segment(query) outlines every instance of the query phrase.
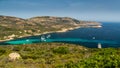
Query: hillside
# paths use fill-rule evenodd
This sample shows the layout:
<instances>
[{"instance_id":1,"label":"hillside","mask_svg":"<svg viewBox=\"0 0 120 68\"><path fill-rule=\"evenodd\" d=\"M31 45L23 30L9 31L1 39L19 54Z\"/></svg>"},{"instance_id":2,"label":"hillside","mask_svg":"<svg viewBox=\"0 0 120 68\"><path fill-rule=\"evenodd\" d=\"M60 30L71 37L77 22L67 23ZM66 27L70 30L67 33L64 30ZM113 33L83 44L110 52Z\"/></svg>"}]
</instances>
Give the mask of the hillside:
<instances>
[{"instance_id":1,"label":"hillside","mask_svg":"<svg viewBox=\"0 0 120 68\"><path fill-rule=\"evenodd\" d=\"M73 30L74 28L83 27L98 27L102 24L96 22L84 21L79 21L79 20L67 17L53 17L49 16L33 17L28 19L24 19L15 17L7 16L0 16L0 38L1 40L12 39L21 37L26 36L34 35L43 33L52 32L58 31L59 32L63 32L69 30Z\"/></svg>"},{"instance_id":2,"label":"hillside","mask_svg":"<svg viewBox=\"0 0 120 68\"><path fill-rule=\"evenodd\" d=\"M5 46L0 46L0 68L119 68L120 66L120 48L106 48L100 49L92 48L88 48L78 45L73 44L55 43L43 43L39 44L31 44L23 45ZM16 53L20 54L20 58L15 60L11 60L9 56L10 53Z\"/></svg>"}]
</instances>

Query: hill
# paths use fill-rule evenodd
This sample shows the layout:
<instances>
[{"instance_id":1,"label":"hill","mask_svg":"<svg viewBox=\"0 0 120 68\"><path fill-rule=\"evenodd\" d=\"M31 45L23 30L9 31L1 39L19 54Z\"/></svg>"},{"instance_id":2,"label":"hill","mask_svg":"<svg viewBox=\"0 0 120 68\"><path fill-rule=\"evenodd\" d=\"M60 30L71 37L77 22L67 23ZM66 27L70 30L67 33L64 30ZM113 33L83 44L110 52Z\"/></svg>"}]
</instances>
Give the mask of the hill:
<instances>
[{"instance_id":1,"label":"hill","mask_svg":"<svg viewBox=\"0 0 120 68\"><path fill-rule=\"evenodd\" d=\"M49 16L33 17L28 19L24 19L10 16L0 16L0 39L3 40L12 39L21 37L26 36L35 35L43 33L56 32L56 31L60 32L64 32L70 30L72 30L76 28L83 27L100 27L101 25L101 24L97 22L83 21L79 21L79 20L67 17L55 17Z\"/></svg>"}]
</instances>

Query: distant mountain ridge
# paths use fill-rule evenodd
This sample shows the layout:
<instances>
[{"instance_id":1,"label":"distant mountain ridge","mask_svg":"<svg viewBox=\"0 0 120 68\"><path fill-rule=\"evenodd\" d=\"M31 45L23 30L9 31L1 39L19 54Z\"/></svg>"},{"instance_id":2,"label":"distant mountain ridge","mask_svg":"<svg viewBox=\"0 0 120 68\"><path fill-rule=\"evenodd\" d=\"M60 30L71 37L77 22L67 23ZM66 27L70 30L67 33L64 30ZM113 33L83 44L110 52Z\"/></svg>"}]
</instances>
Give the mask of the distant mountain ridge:
<instances>
[{"instance_id":1,"label":"distant mountain ridge","mask_svg":"<svg viewBox=\"0 0 120 68\"><path fill-rule=\"evenodd\" d=\"M7 37L5 36L8 36L14 34L15 34L17 38L17 36L29 35L33 35L37 33L40 33L52 31L57 31L70 28L79 27L79 26L82 27L89 27L87 26L92 27L96 27L101 25L101 24L97 22L85 21L80 21L76 19L68 17L61 17L45 16L41 16L33 17L28 19L24 19L16 17L8 16L2 16L1 14L0 19L0 27L1 31L0 29L2 39L6 39ZM4 35L5 37L3 37Z\"/></svg>"}]
</instances>

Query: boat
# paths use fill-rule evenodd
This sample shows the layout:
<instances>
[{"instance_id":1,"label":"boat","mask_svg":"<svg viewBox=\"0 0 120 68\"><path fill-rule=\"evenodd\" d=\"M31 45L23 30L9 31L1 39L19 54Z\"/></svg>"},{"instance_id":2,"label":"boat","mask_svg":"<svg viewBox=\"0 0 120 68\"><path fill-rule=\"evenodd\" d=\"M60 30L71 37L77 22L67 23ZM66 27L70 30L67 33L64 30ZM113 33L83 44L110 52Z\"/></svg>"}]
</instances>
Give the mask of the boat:
<instances>
[{"instance_id":1,"label":"boat","mask_svg":"<svg viewBox=\"0 0 120 68\"><path fill-rule=\"evenodd\" d=\"M47 35L46 39L47 38L50 38L51 36L52 35Z\"/></svg>"},{"instance_id":2,"label":"boat","mask_svg":"<svg viewBox=\"0 0 120 68\"><path fill-rule=\"evenodd\" d=\"M94 36L92 39L96 39Z\"/></svg>"},{"instance_id":3,"label":"boat","mask_svg":"<svg viewBox=\"0 0 120 68\"><path fill-rule=\"evenodd\" d=\"M25 40L28 41L29 41L29 39Z\"/></svg>"},{"instance_id":4,"label":"boat","mask_svg":"<svg viewBox=\"0 0 120 68\"><path fill-rule=\"evenodd\" d=\"M102 47L101 43L98 43L98 48L102 48Z\"/></svg>"},{"instance_id":5,"label":"boat","mask_svg":"<svg viewBox=\"0 0 120 68\"><path fill-rule=\"evenodd\" d=\"M45 37L43 36L41 36L41 41L46 41Z\"/></svg>"}]
</instances>

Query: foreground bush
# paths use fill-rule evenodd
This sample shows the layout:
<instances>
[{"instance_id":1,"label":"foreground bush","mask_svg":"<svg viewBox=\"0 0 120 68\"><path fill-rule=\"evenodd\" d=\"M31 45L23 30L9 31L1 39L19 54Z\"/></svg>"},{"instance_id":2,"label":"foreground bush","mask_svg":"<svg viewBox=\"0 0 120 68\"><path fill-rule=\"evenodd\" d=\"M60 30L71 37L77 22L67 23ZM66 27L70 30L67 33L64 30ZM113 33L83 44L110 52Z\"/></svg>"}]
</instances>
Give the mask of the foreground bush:
<instances>
[{"instance_id":1,"label":"foreground bush","mask_svg":"<svg viewBox=\"0 0 120 68\"><path fill-rule=\"evenodd\" d=\"M53 49L53 53L66 54L70 52L68 47L57 47L59 48L55 48Z\"/></svg>"},{"instance_id":2,"label":"foreground bush","mask_svg":"<svg viewBox=\"0 0 120 68\"><path fill-rule=\"evenodd\" d=\"M108 48L104 49L100 49L99 51L99 48L97 52L93 52L95 53L90 57L86 59L82 60L77 63L70 62L65 65L66 68L119 68L120 66L120 56L119 58L120 54L120 50L115 49L111 48Z\"/></svg>"},{"instance_id":3,"label":"foreground bush","mask_svg":"<svg viewBox=\"0 0 120 68\"><path fill-rule=\"evenodd\" d=\"M68 44L60 43L44 43L40 44L33 44L23 45L5 46L0 46L0 68L119 68L120 66L120 48L104 48L100 49L90 48L86 48L79 45ZM8 58L9 58L8 55L13 52L16 52L20 54L21 55L21 59L14 61L9 61Z\"/></svg>"}]
</instances>

